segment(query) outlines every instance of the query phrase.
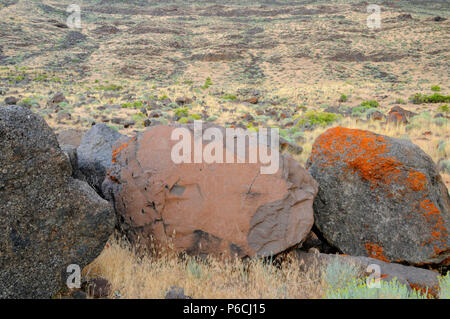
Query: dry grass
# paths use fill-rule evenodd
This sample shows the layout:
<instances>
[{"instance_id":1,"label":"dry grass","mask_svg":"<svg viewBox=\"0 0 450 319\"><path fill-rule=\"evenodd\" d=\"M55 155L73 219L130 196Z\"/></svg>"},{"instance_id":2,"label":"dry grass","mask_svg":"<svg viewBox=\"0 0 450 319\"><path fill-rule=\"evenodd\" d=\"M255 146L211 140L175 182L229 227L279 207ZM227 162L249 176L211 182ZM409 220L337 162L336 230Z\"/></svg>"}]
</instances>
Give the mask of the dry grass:
<instances>
[{"instance_id":1,"label":"dry grass","mask_svg":"<svg viewBox=\"0 0 450 319\"><path fill-rule=\"evenodd\" d=\"M211 257L201 260L187 256L180 257L173 253L167 252L157 258L153 258L148 255L141 257L125 242L112 239L98 258L91 264L85 268L83 272L86 277L93 277L100 276L108 279L112 286L112 298L119 295L123 298L164 298L167 291L173 286L183 287L186 295L190 296L196 299L211 298L230 298L234 299L245 298L255 299L288 298L320 298L324 296L327 288L321 267L308 267L309 270L304 271L292 252L284 257L281 263L267 262L257 259L242 260L238 259L221 260Z\"/></svg>"}]
</instances>

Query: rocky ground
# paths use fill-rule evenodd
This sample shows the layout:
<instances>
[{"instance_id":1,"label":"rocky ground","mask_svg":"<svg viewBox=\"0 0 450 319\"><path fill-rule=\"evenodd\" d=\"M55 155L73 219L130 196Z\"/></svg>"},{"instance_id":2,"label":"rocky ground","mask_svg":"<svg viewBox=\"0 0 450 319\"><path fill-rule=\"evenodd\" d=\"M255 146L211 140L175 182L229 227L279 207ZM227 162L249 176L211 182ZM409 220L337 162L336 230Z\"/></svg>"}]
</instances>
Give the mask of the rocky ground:
<instances>
[{"instance_id":1,"label":"rocky ground","mask_svg":"<svg viewBox=\"0 0 450 319\"><path fill-rule=\"evenodd\" d=\"M275 242L279 252L306 238L312 223L300 223L276 239L260 237L250 245L245 239L252 231L248 224L258 219L256 208L297 191L291 189L247 203L246 218L238 221L238 232L224 230L216 225L196 224L183 228L173 214L179 204L158 199L153 205L141 204L165 191L163 185L144 191L142 181L129 182L124 170L140 176L146 172L131 166L135 156L125 152L115 163L116 175L109 173L115 143L143 135L137 141L130 144L140 156L147 156L149 168L159 161L149 150L157 146L147 142L145 136L163 136L147 129L162 124L188 124L200 120L225 127L242 127L254 132L263 127L278 127L282 138L281 151L306 167L320 187L308 189L309 194L318 194L314 203L315 233L320 244L302 245L326 253L337 253L374 258L379 261L405 264L446 273L447 265L448 187L450 183L449 78L449 51L450 7L448 1L373 1L381 6L381 29L369 29L366 24L368 3L357 1L142 1L84 0L80 2L82 28L68 29L66 8L74 1L0 0L0 105L25 108L42 117L56 134L61 150L56 147L49 132L47 147L60 154L50 160L67 164L60 156L64 151L73 169L66 167L55 177L60 185L55 202L72 186L82 195L94 190L99 194L89 198L101 207L103 198L113 199L118 227L133 243L134 235L163 234L156 224L164 224L166 217L181 235L175 245L191 251L205 253L222 249L252 255L268 242ZM106 249L92 267L101 275L109 278L116 292L125 281L105 266L115 258ZM389 277L394 273L411 287L432 287L436 297L436 280L425 274L407 277L404 270L390 270ZM98 255L97 245L84 254L77 250L61 255L61 266L71 258L81 258L84 265ZM102 185L105 177L114 183L131 185L144 194L141 199ZM158 296L175 284L183 285L195 297L207 297L184 282L172 281L153 294L128 293L134 297ZM19 248L28 241L15 233L24 231L22 223L7 226ZM243 167L235 188L251 180L250 169ZM286 178L257 183L262 195L267 189L266 184L284 185ZM48 214L59 221L61 204L49 207ZM205 185L181 171L176 173L204 190ZM342 216L332 213L346 206L355 215ZM3 158L7 162L22 158L23 150ZM325 164L331 158L342 166L337 172ZM189 202L198 200L196 191L187 186ZM0 191L12 179L2 172ZM70 186L75 183L67 178L88 183L93 189L86 190L84 185ZM291 216L313 216L312 207ZM415 234L417 238L395 234L399 229ZM38 174L30 170L30 180L39 185ZM334 132L328 129L338 126L356 130ZM165 167L158 167L160 176L170 179ZM352 229L350 235L339 231L342 224ZM301 177L297 189L311 186ZM13 117L9 111L0 119L6 123ZM359 215L366 210L372 212L372 220ZM116 256L131 258L126 252L114 250ZM23 210L14 192L16 204L11 210ZM15 135L10 126L5 124L5 134ZM26 158L45 149L28 150ZM286 202L278 208L294 207L296 203ZM81 245L85 235L76 234L80 239L72 245ZM336 151L346 145L338 154L329 153L330 144ZM206 200L204 214L214 206ZM96 245L105 244L104 236L95 240ZM271 208L265 210L264 220L273 212ZM402 223L389 224L401 215ZM390 227L376 225L378 219ZM230 192L228 200L237 201ZM193 235L197 246L190 245ZM375 149L368 141L377 141ZM188 209L184 219L193 214ZM34 192L29 198L40 198ZM292 291L293 298L302 295Z\"/></svg>"}]
</instances>

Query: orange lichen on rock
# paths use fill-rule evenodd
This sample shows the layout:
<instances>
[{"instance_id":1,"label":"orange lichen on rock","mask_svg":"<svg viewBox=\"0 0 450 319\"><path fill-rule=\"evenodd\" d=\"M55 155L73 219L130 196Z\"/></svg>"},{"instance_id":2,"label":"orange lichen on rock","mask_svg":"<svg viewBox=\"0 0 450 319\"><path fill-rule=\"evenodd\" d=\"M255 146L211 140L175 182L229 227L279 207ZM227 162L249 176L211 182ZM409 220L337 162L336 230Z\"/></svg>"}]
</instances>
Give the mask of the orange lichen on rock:
<instances>
[{"instance_id":1,"label":"orange lichen on rock","mask_svg":"<svg viewBox=\"0 0 450 319\"><path fill-rule=\"evenodd\" d=\"M372 189L382 185L389 185L393 182L402 183L414 191L421 191L426 189L427 181L425 174L404 166L401 162L394 157L387 156L390 145L386 138L369 131L337 127L328 130L319 137L313 147L311 159L314 161L320 158L326 159L321 165L333 165L334 162L341 161L347 164L347 169L358 173L361 178L370 182Z\"/></svg>"},{"instance_id":2,"label":"orange lichen on rock","mask_svg":"<svg viewBox=\"0 0 450 319\"><path fill-rule=\"evenodd\" d=\"M408 175L407 179L405 181L410 187L412 190L417 191L425 190L427 180L425 174L424 174L420 172L411 170Z\"/></svg>"},{"instance_id":3,"label":"orange lichen on rock","mask_svg":"<svg viewBox=\"0 0 450 319\"><path fill-rule=\"evenodd\" d=\"M113 148L112 153L112 163L116 163L117 156L119 155L121 151L125 148L132 142L137 138L135 137L134 137L127 142L122 144L118 147L117 148Z\"/></svg>"},{"instance_id":4,"label":"orange lichen on rock","mask_svg":"<svg viewBox=\"0 0 450 319\"><path fill-rule=\"evenodd\" d=\"M437 255L448 250L446 243L448 236L448 231L444 225L444 221L440 213L440 211L429 199L425 199L420 202L420 206L422 209L422 213L426 219L428 223L433 223L434 225L433 229L431 233L431 238L422 245L433 243L434 251L435 255Z\"/></svg>"},{"instance_id":5,"label":"orange lichen on rock","mask_svg":"<svg viewBox=\"0 0 450 319\"><path fill-rule=\"evenodd\" d=\"M390 184L393 178L397 175L401 173L400 168L403 164L394 158L385 156L389 151L388 147L389 145L384 137L373 133L369 131L349 129L340 127L336 127L328 130L317 139L312 151L312 156L313 160L317 157L325 157L327 160L325 165L333 165L333 162L341 160L347 164L348 168L358 173L364 179L370 182L373 188L383 184Z\"/></svg>"},{"instance_id":6,"label":"orange lichen on rock","mask_svg":"<svg viewBox=\"0 0 450 319\"><path fill-rule=\"evenodd\" d=\"M383 247L380 246L376 244L368 242L368 243L365 244L366 251L367 249L368 257L369 257L380 260L386 262L390 262L386 256L384 254Z\"/></svg>"}]
</instances>

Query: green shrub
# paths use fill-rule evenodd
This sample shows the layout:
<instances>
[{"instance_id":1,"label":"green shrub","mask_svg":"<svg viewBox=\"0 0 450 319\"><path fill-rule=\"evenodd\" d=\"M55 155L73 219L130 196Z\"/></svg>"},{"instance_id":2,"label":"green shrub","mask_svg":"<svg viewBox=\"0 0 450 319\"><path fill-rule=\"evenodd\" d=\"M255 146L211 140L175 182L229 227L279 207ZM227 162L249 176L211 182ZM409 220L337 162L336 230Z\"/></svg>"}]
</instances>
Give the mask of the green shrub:
<instances>
[{"instance_id":1,"label":"green shrub","mask_svg":"<svg viewBox=\"0 0 450 319\"><path fill-rule=\"evenodd\" d=\"M441 112L447 113L450 112L450 109L448 105L442 105L438 107L438 111Z\"/></svg>"},{"instance_id":2,"label":"green shrub","mask_svg":"<svg viewBox=\"0 0 450 319\"><path fill-rule=\"evenodd\" d=\"M34 106L39 105L38 99L37 101L36 99L29 97L22 99L19 104L26 107L30 107Z\"/></svg>"},{"instance_id":3,"label":"green shrub","mask_svg":"<svg viewBox=\"0 0 450 319\"><path fill-rule=\"evenodd\" d=\"M134 114L132 116L132 120L136 122L138 122L144 120L146 117L143 113L139 112L140 113Z\"/></svg>"},{"instance_id":4,"label":"green shrub","mask_svg":"<svg viewBox=\"0 0 450 319\"><path fill-rule=\"evenodd\" d=\"M122 103L122 108L142 108L143 106L143 102L141 101L137 101L133 102L130 102Z\"/></svg>"},{"instance_id":5,"label":"green shrub","mask_svg":"<svg viewBox=\"0 0 450 319\"><path fill-rule=\"evenodd\" d=\"M439 87L441 86L435 85L431 87L431 90L434 92L440 92L441 88Z\"/></svg>"},{"instance_id":6,"label":"green shrub","mask_svg":"<svg viewBox=\"0 0 450 319\"><path fill-rule=\"evenodd\" d=\"M338 101L340 102L344 102L348 101L348 96L344 94L341 94L341 95Z\"/></svg>"},{"instance_id":7,"label":"green shrub","mask_svg":"<svg viewBox=\"0 0 450 319\"><path fill-rule=\"evenodd\" d=\"M227 100L233 100L233 101L237 99L238 98L234 95L230 94L227 94L223 96L222 95L222 99Z\"/></svg>"},{"instance_id":8,"label":"green shrub","mask_svg":"<svg viewBox=\"0 0 450 319\"><path fill-rule=\"evenodd\" d=\"M175 111L175 115L179 117L183 117L183 116L187 117L189 114L189 109L186 107L180 107L182 108L177 108Z\"/></svg>"},{"instance_id":9,"label":"green shrub","mask_svg":"<svg viewBox=\"0 0 450 319\"><path fill-rule=\"evenodd\" d=\"M110 91L119 91L123 89L123 87L119 85L111 84L107 85L101 85L96 87L97 90Z\"/></svg>"},{"instance_id":10,"label":"green shrub","mask_svg":"<svg viewBox=\"0 0 450 319\"><path fill-rule=\"evenodd\" d=\"M201 87L204 89L208 88L213 84L211 79L209 76L205 81L204 85Z\"/></svg>"},{"instance_id":11,"label":"green shrub","mask_svg":"<svg viewBox=\"0 0 450 319\"><path fill-rule=\"evenodd\" d=\"M199 114L193 114L189 116L190 119L195 120L201 120L202 118L203 117Z\"/></svg>"},{"instance_id":12,"label":"green shrub","mask_svg":"<svg viewBox=\"0 0 450 319\"><path fill-rule=\"evenodd\" d=\"M183 124L187 124L189 121L190 120L186 117L181 117L178 121L178 123Z\"/></svg>"},{"instance_id":13,"label":"green shrub","mask_svg":"<svg viewBox=\"0 0 450 319\"><path fill-rule=\"evenodd\" d=\"M366 279L354 279L346 284L344 288L338 289L327 289L326 298L331 299L427 299L427 293L422 293L416 290L410 290L407 286L400 283L395 279L391 281L379 281L380 286L379 288L375 287L370 288L367 286Z\"/></svg>"},{"instance_id":14,"label":"green shrub","mask_svg":"<svg viewBox=\"0 0 450 319\"><path fill-rule=\"evenodd\" d=\"M417 93L410 98L411 102L415 104L434 103L443 103L450 102L450 95L445 96L438 93L435 93L431 95L425 95L418 93Z\"/></svg>"},{"instance_id":15,"label":"green shrub","mask_svg":"<svg viewBox=\"0 0 450 319\"><path fill-rule=\"evenodd\" d=\"M328 125L342 118L342 116L337 114L325 112L314 111L310 111L306 112L301 118L298 123L298 125L302 125L307 124L315 125L316 124L324 126Z\"/></svg>"},{"instance_id":16,"label":"green shrub","mask_svg":"<svg viewBox=\"0 0 450 319\"><path fill-rule=\"evenodd\" d=\"M333 258L333 259L327 266L325 273L325 279L330 289L336 290L344 288L347 284L349 282L360 277L360 273L358 267L350 263L344 262L337 258Z\"/></svg>"},{"instance_id":17,"label":"green shrub","mask_svg":"<svg viewBox=\"0 0 450 319\"><path fill-rule=\"evenodd\" d=\"M379 103L375 100L367 100L363 102L362 101L361 106L366 108L367 109L371 108L375 108L379 107Z\"/></svg>"},{"instance_id":18,"label":"green shrub","mask_svg":"<svg viewBox=\"0 0 450 319\"><path fill-rule=\"evenodd\" d=\"M397 98L396 100L396 104L405 104L408 103L404 100L400 98Z\"/></svg>"}]
</instances>

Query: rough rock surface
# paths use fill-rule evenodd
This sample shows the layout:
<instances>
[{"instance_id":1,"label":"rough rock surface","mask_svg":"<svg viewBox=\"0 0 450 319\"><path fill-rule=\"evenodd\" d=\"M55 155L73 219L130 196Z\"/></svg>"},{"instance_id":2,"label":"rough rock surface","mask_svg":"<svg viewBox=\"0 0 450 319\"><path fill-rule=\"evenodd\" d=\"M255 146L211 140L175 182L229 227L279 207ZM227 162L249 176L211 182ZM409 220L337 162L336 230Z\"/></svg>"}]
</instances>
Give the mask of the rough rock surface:
<instances>
[{"instance_id":1,"label":"rough rock surface","mask_svg":"<svg viewBox=\"0 0 450 319\"><path fill-rule=\"evenodd\" d=\"M448 191L431 158L417 146L406 140L392 138L367 131L337 127L328 130L317 138L313 146L312 153L306 165L309 173L319 182L319 193L314 202L315 224L325 239L346 254L373 257L384 261L401 262L412 264L432 264L447 263L450 256L448 232L450 225L449 207L450 201Z\"/></svg>"},{"instance_id":2,"label":"rough rock surface","mask_svg":"<svg viewBox=\"0 0 450 319\"><path fill-rule=\"evenodd\" d=\"M80 146L82 138L85 132L82 130L72 129L68 129L62 131L57 134L57 138L60 145L60 146L67 145L73 146L76 148Z\"/></svg>"},{"instance_id":3,"label":"rough rock surface","mask_svg":"<svg viewBox=\"0 0 450 319\"><path fill-rule=\"evenodd\" d=\"M72 178L69 160L59 147L56 137L51 129L41 117L22 107L10 106L0 108L0 298L51 298L63 285L68 264L77 264L82 268L96 258L103 248L114 227L114 213L109 203L102 199L84 182Z\"/></svg>"},{"instance_id":4,"label":"rough rock surface","mask_svg":"<svg viewBox=\"0 0 450 319\"><path fill-rule=\"evenodd\" d=\"M337 257L342 263L349 263L358 267L363 275L368 276L377 272L373 265L379 265L379 271L380 279L384 281L389 281L395 278L401 283L411 288L426 292L428 288L428 293L436 297L439 293L439 273L425 269L393 263L384 262L377 259L367 257L317 253L313 254L304 252L300 250L296 250L299 261L303 261L303 267L317 267L317 265L325 266ZM368 268L371 264L372 268Z\"/></svg>"},{"instance_id":5,"label":"rough rock surface","mask_svg":"<svg viewBox=\"0 0 450 319\"><path fill-rule=\"evenodd\" d=\"M113 155L113 164L109 173L103 184L104 194L114 202L120 228L132 242L138 242L158 247L168 244L169 239L177 251L184 251L192 255L215 254L213 255L264 256L280 252L301 242L308 234L313 224L312 202L317 191L317 183L300 165L289 156L280 155L280 167L274 174L260 174L261 163L236 163L236 157L233 163L187 163L175 164L171 158L171 150L178 141L171 141L171 134L175 128L163 125L152 128L121 144L116 145ZM203 149L214 144L205 142L199 141ZM229 150L225 147L218 147L223 150L224 158ZM252 150L252 146L247 148L247 152ZM194 136L189 130L189 137Z\"/></svg>"},{"instance_id":6,"label":"rough rock surface","mask_svg":"<svg viewBox=\"0 0 450 319\"><path fill-rule=\"evenodd\" d=\"M78 163L78 168L85 177L85 180L101 195L101 187L102 183L105 178L107 169L111 166L113 144L124 135L104 124L96 124L88 131L83 136L80 145L77 149Z\"/></svg>"}]
</instances>

